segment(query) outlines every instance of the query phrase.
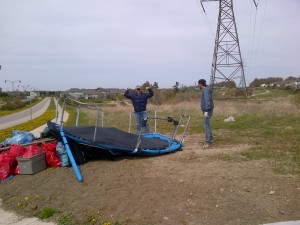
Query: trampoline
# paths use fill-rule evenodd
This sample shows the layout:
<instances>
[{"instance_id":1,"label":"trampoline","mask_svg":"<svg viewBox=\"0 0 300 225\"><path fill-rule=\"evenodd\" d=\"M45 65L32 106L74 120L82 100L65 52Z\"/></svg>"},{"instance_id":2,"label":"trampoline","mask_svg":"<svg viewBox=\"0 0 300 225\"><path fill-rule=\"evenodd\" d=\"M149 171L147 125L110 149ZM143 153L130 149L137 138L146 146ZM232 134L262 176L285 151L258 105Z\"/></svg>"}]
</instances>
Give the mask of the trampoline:
<instances>
[{"instance_id":1,"label":"trampoline","mask_svg":"<svg viewBox=\"0 0 300 225\"><path fill-rule=\"evenodd\" d=\"M155 120L155 133L141 134L143 133L135 134L130 133L130 127L128 132L112 127L103 127L103 121L104 113L97 104L83 103L71 98L66 98L63 102L63 107L60 124L57 123L58 115L58 110L56 113L56 122L54 123L50 121L47 123L50 133L54 136L62 139L72 166L79 182L83 182L83 179L77 164L84 163L84 159L82 162L78 162L80 157L84 155L82 147L88 147L96 150L98 154L108 155L113 155L113 156L122 154L133 155L155 155L171 153L182 149L186 133L190 120L190 116L184 115L180 115L179 120L175 120L171 117L163 118L158 118L155 111L153 119ZM95 125L91 126L79 126L78 123L80 116L80 109L84 107L91 110L96 110L96 114ZM171 138L167 137L156 132L156 120L164 120L173 124L173 132ZM66 111L67 106L72 106L76 108L77 114L76 112L75 126L64 126L63 118ZM180 140L175 139L179 127L184 127ZM142 127L145 127L147 121L142 121ZM130 126L131 126L132 113L130 114Z\"/></svg>"},{"instance_id":2,"label":"trampoline","mask_svg":"<svg viewBox=\"0 0 300 225\"><path fill-rule=\"evenodd\" d=\"M99 149L99 151L107 151L113 155L122 154L137 154L141 155L160 154L173 152L181 149L182 145L182 142L164 136L158 133L142 134L140 135L129 133L113 127L77 126L66 126L62 128L65 136L67 140L71 140L75 142L80 145L90 146ZM59 136L60 129L61 127L59 125L49 121L48 123L48 127L51 132Z\"/></svg>"},{"instance_id":3,"label":"trampoline","mask_svg":"<svg viewBox=\"0 0 300 225\"><path fill-rule=\"evenodd\" d=\"M71 98L65 98L63 102L63 107L60 125L56 123L48 122L49 130L59 135L62 130L66 138L75 142L81 145L92 146L90 147L99 148L99 151L107 151L112 154L139 154L143 155L156 154L161 154L173 152L181 149L183 145L186 133L190 120L190 116L186 115L180 115L179 120L175 120L171 117L163 118L157 118L155 109L150 112L154 112L154 117L150 118L154 120L154 133L144 134L134 134L130 133L131 122L133 113L130 114L129 128L128 132L112 127L103 127L104 119L104 112L97 104L91 103L84 103ZM96 111L95 116L95 125L91 126L79 126L80 111L83 108ZM157 132L157 120L164 120L173 124L173 130L172 137L167 137ZM75 126L64 126L63 118L67 108L73 106L76 110ZM175 140L179 127L184 127L183 131L181 135L181 140ZM58 118L58 111L57 116Z\"/></svg>"}]
</instances>

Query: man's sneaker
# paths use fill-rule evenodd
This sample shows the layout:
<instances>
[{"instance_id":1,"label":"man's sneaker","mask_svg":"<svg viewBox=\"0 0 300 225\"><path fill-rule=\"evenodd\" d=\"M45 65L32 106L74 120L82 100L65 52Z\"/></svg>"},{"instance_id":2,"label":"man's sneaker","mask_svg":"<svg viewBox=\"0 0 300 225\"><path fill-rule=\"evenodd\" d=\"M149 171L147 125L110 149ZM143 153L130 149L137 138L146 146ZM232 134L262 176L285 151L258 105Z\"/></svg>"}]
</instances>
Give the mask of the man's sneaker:
<instances>
[{"instance_id":1,"label":"man's sneaker","mask_svg":"<svg viewBox=\"0 0 300 225\"><path fill-rule=\"evenodd\" d=\"M210 144L206 143L205 146L204 144L202 148L204 149L208 149L210 146Z\"/></svg>"}]
</instances>

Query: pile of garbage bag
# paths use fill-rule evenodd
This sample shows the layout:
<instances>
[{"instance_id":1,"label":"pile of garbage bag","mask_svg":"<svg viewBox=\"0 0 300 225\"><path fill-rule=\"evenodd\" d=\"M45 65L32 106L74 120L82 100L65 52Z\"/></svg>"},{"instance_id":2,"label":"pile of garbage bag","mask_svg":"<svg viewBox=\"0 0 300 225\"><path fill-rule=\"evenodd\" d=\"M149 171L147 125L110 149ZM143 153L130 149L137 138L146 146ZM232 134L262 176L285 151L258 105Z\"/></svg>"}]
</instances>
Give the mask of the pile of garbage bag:
<instances>
[{"instance_id":1,"label":"pile of garbage bag","mask_svg":"<svg viewBox=\"0 0 300 225\"><path fill-rule=\"evenodd\" d=\"M12 176L20 174L20 172L17 158L21 157L24 158L30 158L36 155L42 154L44 151L46 158L46 163L48 167L63 167L70 166L69 159L64 146L61 142L57 142L51 143L42 143L40 148L37 144L32 144L27 147L17 144L11 144L8 150L0 152L0 181L11 179ZM27 134L24 136L28 137ZM24 132L27 133L29 132Z\"/></svg>"},{"instance_id":2,"label":"pile of garbage bag","mask_svg":"<svg viewBox=\"0 0 300 225\"><path fill-rule=\"evenodd\" d=\"M33 133L24 131L17 130L13 130L12 132L13 136L12 137L7 139L3 142L1 144L2 147L6 147L11 145L14 144L25 144L29 143L35 139L35 137Z\"/></svg>"}]
</instances>

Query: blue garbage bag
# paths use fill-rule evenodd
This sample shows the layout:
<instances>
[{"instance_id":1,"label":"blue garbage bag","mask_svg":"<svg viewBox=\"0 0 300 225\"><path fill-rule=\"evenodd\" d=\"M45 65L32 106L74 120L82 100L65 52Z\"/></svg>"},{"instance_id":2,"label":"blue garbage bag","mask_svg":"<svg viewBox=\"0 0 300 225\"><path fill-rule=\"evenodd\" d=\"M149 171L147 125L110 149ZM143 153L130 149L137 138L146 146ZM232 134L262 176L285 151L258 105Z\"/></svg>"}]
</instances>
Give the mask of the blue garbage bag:
<instances>
[{"instance_id":1,"label":"blue garbage bag","mask_svg":"<svg viewBox=\"0 0 300 225\"><path fill-rule=\"evenodd\" d=\"M66 151L65 147L62 142L58 142L56 146L56 152L59 157L62 167L65 167L70 165L69 159Z\"/></svg>"},{"instance_id":2,"label":"blue garbage bag","mask_svg":"<svg viewBox=\"0 0 300 225\"><path fill-rule=\"evenodd\" d=\"M30 143L33 139L34 141L35 137L33 133L29 132L22 131L18 130L13 130L12 133L13 133L13 137L7 139L3 142L1 144L6 147L11 145L14 144L25 144Z\"/></svg>"}]
</instances>

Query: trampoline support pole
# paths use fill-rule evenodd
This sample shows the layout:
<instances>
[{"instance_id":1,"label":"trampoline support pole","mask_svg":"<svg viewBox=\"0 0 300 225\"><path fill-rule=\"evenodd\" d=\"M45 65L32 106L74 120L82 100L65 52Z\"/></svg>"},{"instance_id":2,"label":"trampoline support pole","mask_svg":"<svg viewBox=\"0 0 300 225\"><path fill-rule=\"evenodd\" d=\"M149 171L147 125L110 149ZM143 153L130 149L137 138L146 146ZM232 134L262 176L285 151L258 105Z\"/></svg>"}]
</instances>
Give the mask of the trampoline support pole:
<instances>
[{"instance_id":1,"label":"trampoline support pole","mask_svg":"<svg viewBox=\"0 0 300 225\"><path fill-rule=\"evenodd\" d=\"M83 180L82 176L76 163L74 159L73 155L71 151L68 143L63 130L64 129L60 128L60 134L63 140L64 145L69 158L75 174L79 182L82 182Z\"/></svg>"}]
</instances>

